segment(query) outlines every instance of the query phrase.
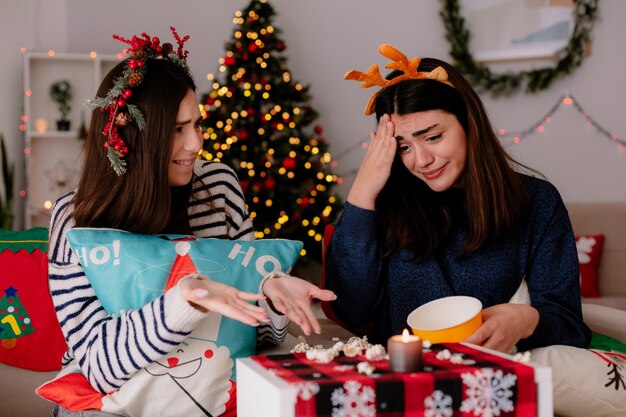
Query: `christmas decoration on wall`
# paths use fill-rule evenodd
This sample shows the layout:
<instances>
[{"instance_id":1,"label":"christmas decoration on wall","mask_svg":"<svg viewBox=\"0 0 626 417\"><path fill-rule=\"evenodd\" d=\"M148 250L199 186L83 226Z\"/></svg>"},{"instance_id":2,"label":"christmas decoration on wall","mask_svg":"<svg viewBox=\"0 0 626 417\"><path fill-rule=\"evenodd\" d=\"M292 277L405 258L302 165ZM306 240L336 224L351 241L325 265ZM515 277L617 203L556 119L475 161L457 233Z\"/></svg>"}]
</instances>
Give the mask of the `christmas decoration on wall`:
<instances>
[{"instance_id":1,"label":"christmas decoration on wall","mask_svg":"<svg viewBox=\"0 0 626 417\"><path fill-rule=\"evenodd\" d=\"M215 80L210 91L202 97L204 138L203 159L218 161L222 160L235 169L241 183L257 238L285 238L304 241L302 256L320 261L324 226L334 220L342 207L342 203L332 190L341 179L331 171L333 161L321 125L310 127L319 114L311 107L308 87L295 80L288 68L285 56L286 44L279 36L280 30L273 26L274 8L265 0L252 0L244 10L235 14L232 39L226 43L226 53L220 60L220 81L209 73L209 79Z\"/></svg>"},{"instance_id":2,"label":"christmas decoration on wall","mask_svg":"<svg viewBox=\"0 0 626 417\"><path fill-rule=\"evenodd\" d=\"M599 123L594 119L590 115L574 97L572 94L563 94L556 102L537 122L526 128L518 131L508 131L502 128L498 129L496 133L503 139L510 138L514 144L518 144L528 136L537 133L541 133L545 131L545 126L552 121L552 117L561 106L573 106L583 117L587 122L587 126L594 129L599 133L612 142L617 144L617 149L622 152L626 146L626 140L617 136Z\"/></svg>"},{"instance_id":3,"label":"christmas decoration on wall","mask_svg":"<svg viewBox=\"0 0 626 417\"><path fill-rule=\"evenodd\" d=\"M465 26L465 20L462 16L458 0L443 0L440 12L446 31L446 37L450 44L450 55L455 61L453 65L467 77L469 82L480 91L489 91L495 95L510 93L525 85L526 92L537 92L548 88L556 79L569 74L582 63L588 45L590 41L593 24L597 17L598 0L574 0L574 27L568 43L564 48L556 53L556 61L554 66L518 72L494 73L484 64L476 62L469 48L471 34Z\"/></svg>"},{"instance_id":4,"label":"christmas decoration on wall","mask_svg":"<svg viewBox=\"0 0 626 417\"><path fill-rule=\"evenodd\" d=\"M78 171L64 160L58 160L53 168L44 170L44 174L50 180L50 189L56 194L61 195L75 188L78 175Z\"/></svg>"}]
</instances>

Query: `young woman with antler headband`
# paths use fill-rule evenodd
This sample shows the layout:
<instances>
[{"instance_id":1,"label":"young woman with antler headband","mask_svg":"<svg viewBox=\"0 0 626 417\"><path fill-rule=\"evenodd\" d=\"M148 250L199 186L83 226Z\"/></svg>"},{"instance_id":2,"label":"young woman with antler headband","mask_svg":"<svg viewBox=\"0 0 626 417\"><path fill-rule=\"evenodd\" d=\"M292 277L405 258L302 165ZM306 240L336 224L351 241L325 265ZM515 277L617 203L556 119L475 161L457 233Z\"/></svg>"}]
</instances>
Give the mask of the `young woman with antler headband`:
<instances>
[{"instance_id":1,"label":"young woman with antler headband","mask_svg":"<svg viewBox=\"0 0 626 417\"><path fill-rule=\"evenodd\" d=\"M279 273L262 281L259 294L246 292L199 275L183 278L141 308L109 314L87 276L77 253L71 249L67 234L76 227L112 228L140 234L160 234L191 235L232 240L253 240L253 231L238 180L232 169L221 163L196 160L203 141L200 128L201 116L194 83L186 63L187 51L182 49L188 37L181 38L172 27L177 47L143 33L128 40L118 36L113 37L128 44L129 57L112 69L103 81L91 105L94 109L84 154L84 163L77 190L60 197L52 211L49 248L49 280L52 297L68 346L62 371L58 378L38 390L39 394L57 403L55 416L77 416L87 409L90 415L120 415L132 416L165 415L236 415L234 384L229 382L232 361L221 347L214 346L187 363L166 355L187 351L194 338L188 336L210 319L219 324L221 315L258 328L257 340L280 342L284 339L289 319L300 325L305 334L322 330L310 307L311 299L333 300L334 294L298 278ZM164 380L168 388L155 392ZM217 339L197 339L198 344ZM213 380L220 382L220 387L210 385ZM201 368L202 361L212 364Z\"/></svg>"},{"instance_id":2,"label":"young woman with antler headband","mask_svg":"<svg viewBox=\"0 0 626 417\"><path fill-rule=\"evenodd\" d=\"M465 295L478 298L483 303L483 325L465 340L505 352L515 347L523 349L559 344L586 347L592 334L582 320L577 254L573 232L565 207L557 190L549 182L522 173L532 171L517 163L504 151L493 130L479 97L460 73L447 63L433 58L408 58L390 45L383 45L379 52L392 61L385 67L394 70L384 79L375 64L366 72L350 71L345 78L364 82L362 87L380 87L367 104L365 115L376 114L378 126L349 193L346 206L328 247L326 261L326 286L338 295L330 305L337 318L352 328L373 325L372 339L380 343L407 327L407 316L418 306L446 296ZM527 304L508 303L518 290L526 287L530 296Z\"/></svg>"}]
</instances>

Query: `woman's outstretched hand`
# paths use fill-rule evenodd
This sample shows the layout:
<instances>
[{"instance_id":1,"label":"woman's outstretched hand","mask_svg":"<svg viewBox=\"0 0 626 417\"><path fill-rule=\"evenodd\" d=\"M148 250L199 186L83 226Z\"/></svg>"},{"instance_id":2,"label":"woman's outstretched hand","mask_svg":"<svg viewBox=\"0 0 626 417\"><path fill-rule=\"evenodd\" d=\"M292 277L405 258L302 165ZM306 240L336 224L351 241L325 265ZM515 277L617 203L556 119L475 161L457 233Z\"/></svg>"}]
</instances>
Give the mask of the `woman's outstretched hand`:
<instances>
[{"instance_id":1,"label":"woman's outstretched hand","mask_svg":"<svg viewBox=\"0 0 626 417\"><path fill-rule=\"evenodd\" d=\"M367 152L359 168L357 175L349 192L347 200L352 204L358 207L366 209L374 209L376 198L385 185L390 175L392 165L396 152L397 146L397 142L394 136L395 128L391 120L389 115L385 114L380 118L377 131L370 133L371 140L369 144Z\"/></svg>"},{"instance_id":2,"label":"woman's outstretched hand","mask_svg":"<svg viewBox=\"0 0 626 417\"><path fill-rule=\"evenodd\" d=\"M252 326L257 326L261 323L269 322L269 318L267 312L261 307L252 303L264 299L263 295L241 291L231 286L221 283L199 276L195 276L184 279L179 283L181 295L189 302L213 312L221 314L225 316Z\"/></svg>"},{"instance_id":3,"label":"woman's outstretched hand","mask_svg":"<svg viewBox=\"0 0 626 417\"><path fill-rule=\"evenodd\" d=\"M294 322L300 326L302 330L306 335L310 335L312 330L318 334L322 331L317 319L311 308L311 299L317 299L324 301L331 301L336 299L336 295L330 290L324 290L309 282L299 278L290 276L275 278L269 278L263 283L262 290L274 310L285 315Z\"/></svg>"},{"instance_id":4,"label":"woman's outstretched hand","mask_svg":"<svg viewBox=\"0 0 626 417\"><path fill-rule=\"evenodd\" d=\"M464 341L499 351L507 353L514 347L519 340L530 336L534 331L538 323L539 317L539 313L534 307L524 304L513 304L509 303L496 305L482 310L483 325Z\"/></svg>"}]
</instances>

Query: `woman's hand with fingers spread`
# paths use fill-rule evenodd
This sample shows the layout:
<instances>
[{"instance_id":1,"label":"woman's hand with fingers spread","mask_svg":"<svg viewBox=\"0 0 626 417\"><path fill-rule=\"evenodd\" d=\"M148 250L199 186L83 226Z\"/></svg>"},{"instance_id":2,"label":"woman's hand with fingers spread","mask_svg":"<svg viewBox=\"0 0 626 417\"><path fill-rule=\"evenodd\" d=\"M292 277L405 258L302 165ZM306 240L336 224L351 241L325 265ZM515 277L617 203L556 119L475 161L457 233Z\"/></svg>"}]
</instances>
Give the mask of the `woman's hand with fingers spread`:
<instances>
[{"instance_id":1,"label":"woman's hand with fingers spread","mask_svg":"<svg viewBox=\"0 0 626 417\"><path fill-rule=\"evenodd\" d=\"M500 304L487 308L482 311L483 322L482 326L466 339L463 341L484 346L488 348L507 353L516 345L519 340L530 336L536 328L539 318L539 314L537 310L530 305L520 304L508 304Z\"/></svg>"},{"instance_id":2,"label":"woman's hand with fingers spread","mask_svg":"<svg viewBox=\"0 0 626 417\"><path fill-rule=\"evenodd\" d=\"M389 115L385 114L380 118L377 131L369 133L371 138L366 155L362 161L355 179L347 198L350 203L361 208L368 209L374 209L376 198L385 185L390 175L392 165L396 152L397 146L397 142L394 136L395 127Z\"/></svg>"},{"instance_id":3,"label":"woman's hand with fingers spread","mask_svg":"<svg viewBox=\"0 0 626 417\"><path fill-rule=\"evenodd\" d=\"M309 282L299 278L291 276L285 276L278 278L269 278L263 283L262 290L263 294L267 297L276 311L286 315L290 319L301 327L302 331L307 335L310 335L312 331L319 334L321 330L319 323L312 310L311 305L312 299L318 299L324 301L331 301L336 299L336 295L330 290L324 290Z\"/></svg>"},{"instance_id":4,"label":"woman's hand with fingers spread","mask_svg":"<svg viewBox=\"0 0 626 417\"><path fill-rule=\"evenodd\" d=\"M254 303L265 298L261 294L257 294L241 291L236 288L196 275L185 278L179 283L181 295L189 302L210 311L218 313L252 326L257 326L261 323L269 322L269 319L266 311Z\"/></svg>"}]
</instances>

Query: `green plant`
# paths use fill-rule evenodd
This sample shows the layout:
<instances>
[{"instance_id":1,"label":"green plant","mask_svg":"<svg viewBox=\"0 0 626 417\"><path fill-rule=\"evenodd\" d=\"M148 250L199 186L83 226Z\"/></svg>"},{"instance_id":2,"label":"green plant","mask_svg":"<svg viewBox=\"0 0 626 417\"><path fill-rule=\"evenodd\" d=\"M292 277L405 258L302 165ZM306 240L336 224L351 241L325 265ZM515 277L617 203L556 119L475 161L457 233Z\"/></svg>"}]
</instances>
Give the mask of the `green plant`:
<instances>
[{"instance_id":1,"label":"green plant","mask_svg":"<svg viewBox=\"0 0 626 417\"><path fill-rule=\"evenodd\" d=\"M4 187L4 196L0 195L0 228L11 229L13 220L12 206L13 200L13 186L14 172L13 165L9 164L4 140L4 136L0 133L0 152L2 180Z\"/></svg>"},{"instance_id":2,"label":"green plant","mask_svg":"<svg viewBox=\"0 0 626 417\"><path fill-rule=\"evenodd\" d=\"M66 80L60 80L52 84L50 88L50 96L57 104L62 116L62 120L65 120L71 109L70 103L72 98L72 88L70 83Z\"/></svg>"}]
</instances>

